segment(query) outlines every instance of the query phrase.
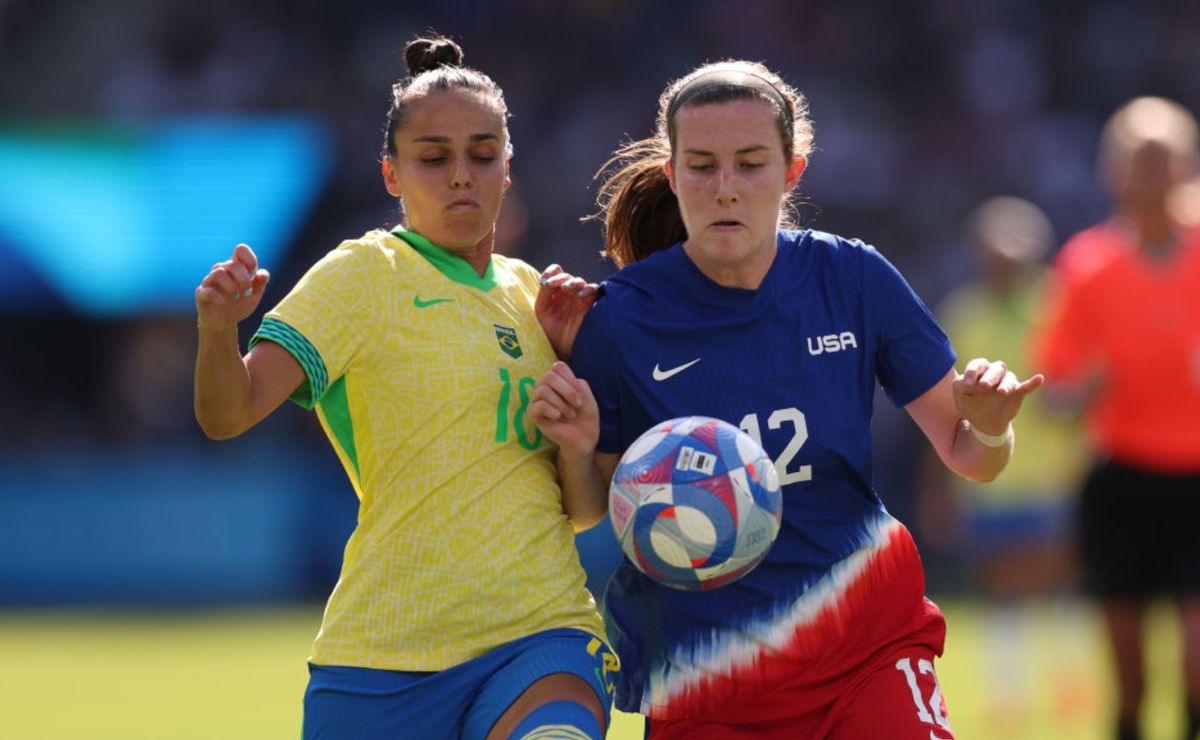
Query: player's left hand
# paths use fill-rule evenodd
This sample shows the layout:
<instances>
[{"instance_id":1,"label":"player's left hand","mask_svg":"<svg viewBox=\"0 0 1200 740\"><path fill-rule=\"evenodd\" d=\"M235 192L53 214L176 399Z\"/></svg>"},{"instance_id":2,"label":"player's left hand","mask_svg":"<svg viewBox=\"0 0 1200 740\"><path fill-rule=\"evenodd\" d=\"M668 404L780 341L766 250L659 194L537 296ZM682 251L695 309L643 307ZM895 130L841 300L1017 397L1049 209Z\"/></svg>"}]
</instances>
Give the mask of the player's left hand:
<instances>
[{"instance_id":1,"label":"player's left hand","mask_svg":"<svg viewBox=\"0 0 1200 740\"><path fill-rule=\"evenodd\" d=\"M558 264L551 264L541 275L541 284L535 303L535 313L558 358L562 360L569 359L578 330L587 311L596 299L598 286L565 272Z\"/></svg>"},{"instance_id":2,"label":"player's left hand","mask_svg":"<svg viewBox=\"0 0 1200 740\"><path fill-rule=\"evenodd\" d=\"M1025 398L1046 382L1043 374L1036 374L1021 382L1007 367L1005 361L976 358L968 362L963 373L955 378L953 385L955 406L960 416L968 421L973 427L986 434L1001 435L1016 416Z\"/></svg>"},{"instance_id":3,"label":"player's left hand","mask_svg":"<svg viewBox=\"0 0 1200 740\"><path fill-rule=\"evenodd\" d=\"M577 377L565 362L557 361L538 380L533 389L527 413L545 435L557 444L561 452L590 457L594 452L599 436L599 418L598 405L586 381Z\"/></svg>"}]
</instances>

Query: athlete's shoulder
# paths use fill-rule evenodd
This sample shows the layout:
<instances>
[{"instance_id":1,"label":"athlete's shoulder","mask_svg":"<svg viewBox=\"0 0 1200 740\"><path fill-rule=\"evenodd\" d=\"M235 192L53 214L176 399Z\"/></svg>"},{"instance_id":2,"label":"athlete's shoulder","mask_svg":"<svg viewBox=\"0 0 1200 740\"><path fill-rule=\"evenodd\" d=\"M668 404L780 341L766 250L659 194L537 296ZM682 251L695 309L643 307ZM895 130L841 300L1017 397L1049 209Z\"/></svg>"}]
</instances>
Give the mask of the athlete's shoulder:
<instances>
[{"instance_id":1,"label":"athlete's shoulder","mask_svg":"<svg viewBox=\"0 0 1200 740\"><path fill-rule=\"evenodd\" d=\"M358 263L370 263L394 265L413 252L395 234L381 229L376 229L367 232L360 237L344 240L326 255L324 259Z\"/></svg>"},{"instance_id":2,"label":"athlete's shoulder","mask_svg":"<svg viewBox=\"0 0 1200 740\"><path fill-rule=\"evenodd\" d=\"M613 324L613 315L622 315L628 308L628 301L625 297L631 289L629 284L610 278L601 282L594 302L585 315L580 328L581 333L586 332L590 334L605 334Z\"/></svg>"},{"instance_id":3,"label":"athlete's shoulder","mask_svg":"<svg viewBox=\"0 0 1200 740\"><path fill-rule=\"evenodd\" d=\"M638 261L625 265L602 282L596 306L606 303L607 307L602 311L614 311L619 305L623 311L638 311L637 306L671 292L672 288L680 279L679 270L684 266L678 258L682 253L681 243L652 253Z\"/></svg>"},{"instance_id":4,"label":"athlete's shoulder","mask_svg":"<svg viewBox=\"0 0 1200 740\"><path fill-rule=\"evenodd\" d=\"M600 281L595 301L586 313L580 329L580 335L592 338L611 337L613 328L630 316L646 315L653 297L661 292L656 286L656 272L646 270L646 261L658 261L659 253L654 253L641 261L627 265Z\"/></svg>"},{"instance_id":5,"label":"athlete's shoulder","mask_svg":"<svg viewBox=\"0 0 1200 740\"><path fill-rule=\"evenodd\" d=\"M625 265L612 275L606 282L614 285L635 286L642 286L648 281L657 280L662 274L670 274L672 270L672 265L676 262L673 258L682 253L683 247L681 242L666 248L653 252L639 260Z\"/></svg>"},{"instance_id":6,"label":"athlete's shoulder","mask_svg":"<svg viewBox=\"0 0 1200 740\"><path fill-rule=\"evenodd\" d=\"M836 252L847 249L873 248L861 239L844 236L816 229L780 229L777 235L779 247L813 248Z\"/></svg>"},{"instance_id":7,"label":"athlete's shoulder","mask_svg":"<svg viewBox=\"0 0 1200 740\"><path fill-rule=\"evenodd\" d=\"M780 230L777 241L780 255L784 257L797 275L815 275L825 282L841 283L847 285L861 285L865 282L876 280L880 271L888 272L895 271L886 258L872 245L862 240L815 229Z\"/></svg>"},{"instance_id":8,"label":"athlete's shoulder","mask_svg":"<svg viewBox=\"0 0 1200 740\"><path fill-rule=\"evenodd\" d=\"M803 229L799 230L779 230L777 241L780 251L785 252L838 260L857 260L867 257L879 256L878 250L873 246L860 239L814 229Z\"/></svg>"},{"instance_id":9,"label":"athlete's shoulder","mask_svg":"<svg viewBox=\"0 0 1200 740\"><path fill-rule=\"evenodd\" d=\"M377 237L372 232L359 238L345 240L327 252L309 268L296 285L296 290L306 290L316 285L325 286L324 290L340 290L354 284L360 284L381 270L387 259Z\"/></svg>"},{"instance_id":10,"label":"athlete's shoulder","mask_svg":"<svg viewBox=\"0 0 1200 740\"><path fill-rule=\"evenodd\" d=\"M540 278L541 272L523 260L518 258L493 252L492 258L493 268L497 273L511 275L519 282L526 285L537 285Z\"/></svg>"},{"instance_id":11,"label":"athlete's shoulder","mask_svg":"<svg viewBox=\"0 0 1200 740\"><path fill-rule=\"evenodd\" d=\"M513 271L531 272L537 274L541 274L534 267L520 258L499 253L492 253L492 259L496 266Z\"/></svg>"}]
</instances>

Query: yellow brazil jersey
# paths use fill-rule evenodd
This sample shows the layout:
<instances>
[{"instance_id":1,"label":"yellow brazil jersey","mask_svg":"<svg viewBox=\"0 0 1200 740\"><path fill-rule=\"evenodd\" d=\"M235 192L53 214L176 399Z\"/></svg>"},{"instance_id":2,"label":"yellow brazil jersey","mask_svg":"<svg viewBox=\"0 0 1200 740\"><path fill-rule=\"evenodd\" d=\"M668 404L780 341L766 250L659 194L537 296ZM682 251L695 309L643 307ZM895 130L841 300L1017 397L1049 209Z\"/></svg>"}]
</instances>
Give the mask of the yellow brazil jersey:
<instances>
[{"instance_id":1,"label":"yellow brazil jersey","mask_svg":"<svg viewBox=\"0 0 1200 740\"><path fill-rule=\"evenodd\" d=\"M291 399L315 410L360 499L358 523L347 544L340 578L331 595L310 661L319 664L417 671L442 670L523 636L550 628L575 627L600 636L602 626L588 591L556 480L553 446L525 416L532 387L555 357L533 313L539 274L524 262L495 254L482 278L465 262L413 232L374 231L342 244L319 261L266 317L251 343L266 339L284 346L302 365L308 378Z\"/></svg>"}]
</instances>

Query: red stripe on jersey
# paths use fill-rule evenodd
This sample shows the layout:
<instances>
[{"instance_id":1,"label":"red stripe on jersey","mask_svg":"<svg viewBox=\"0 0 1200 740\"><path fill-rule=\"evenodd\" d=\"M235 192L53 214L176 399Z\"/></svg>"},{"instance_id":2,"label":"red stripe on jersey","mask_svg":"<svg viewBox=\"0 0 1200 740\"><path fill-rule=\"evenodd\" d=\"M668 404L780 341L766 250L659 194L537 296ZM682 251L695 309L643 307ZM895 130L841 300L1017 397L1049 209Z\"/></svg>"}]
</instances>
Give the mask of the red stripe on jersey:
<instances>
[{"instance_id":1,"label":"red stripe on jersey","mask_svg":"<svg viewBox=\"0 0 1200 740\"><path fill-rule=\"evenodd\" d=\"M897 644L921 644L941 655L946 627L940 610L924 597L924 577L919 557L909 532L898 522L882 535L886 540L868 557L868 562L846 582L833 585L834 592L809 604L799 603L783 621L792 620L792 625L776 624L790 633L775 648L765 644L748 660L729 657L736 665L725 671L715 667L721 656L710 658L683 687L674 689L661 705L643 702L643 712L660 719L710 719L725 722L769 722L821 711L854 683L862 668L870 665ZM674 676L688 667L671 665Z\"/></svg>"}]
</instances>

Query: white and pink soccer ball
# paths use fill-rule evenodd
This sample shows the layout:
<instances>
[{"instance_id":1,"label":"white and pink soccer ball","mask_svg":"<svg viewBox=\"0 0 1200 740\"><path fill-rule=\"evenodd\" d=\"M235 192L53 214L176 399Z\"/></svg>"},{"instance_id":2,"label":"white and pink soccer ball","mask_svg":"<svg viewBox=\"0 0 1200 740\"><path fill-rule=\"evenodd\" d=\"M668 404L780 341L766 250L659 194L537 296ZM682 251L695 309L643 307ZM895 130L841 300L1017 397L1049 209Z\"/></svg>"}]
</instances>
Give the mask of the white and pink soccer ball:
<instances>
[{"instance_id":1,"label":"white and pink soccer ball","mask_svg":"<svg viewBox=\"0 0 1200 740\"><path fill-rule=\"evenodd\" d=\"M759 443L740 429L722 420L700 416L688 416L661 422L640 436L624 453L616 469L609 491L609 516L624 553L645 574L669 587L692 590L712 589L743 577L763 560L778 534L782 512L781 488L775 467Z\"/></svg>"}]
</instances>

